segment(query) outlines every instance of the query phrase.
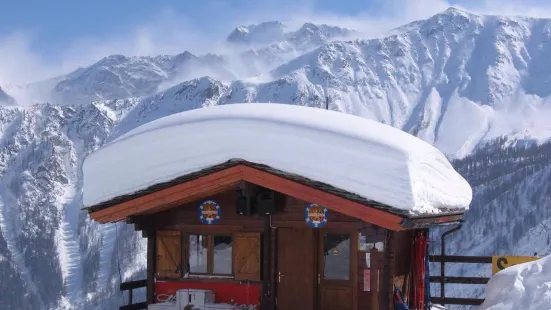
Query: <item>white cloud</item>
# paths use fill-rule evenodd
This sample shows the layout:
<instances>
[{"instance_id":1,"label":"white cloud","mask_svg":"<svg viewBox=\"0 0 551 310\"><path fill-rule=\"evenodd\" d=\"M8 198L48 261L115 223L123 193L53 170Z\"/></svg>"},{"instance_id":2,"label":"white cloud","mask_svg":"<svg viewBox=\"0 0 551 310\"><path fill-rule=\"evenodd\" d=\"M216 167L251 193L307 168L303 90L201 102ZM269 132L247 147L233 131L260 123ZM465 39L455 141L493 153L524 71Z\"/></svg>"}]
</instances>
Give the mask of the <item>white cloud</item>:
<instances>
[{"instance_id":1,"label":"white cloud","mask_svg":"<svg viewBox=\"0 0 551 310\"><path fill-rule=\"evenodd\" d=\"M0 38L0 85L10 85L23 83L32 80L36 80L44 78L52 74L56 71L42 59L40 54L32 49L31 46L33 35L28 32L16 32Z\"/></svg>"},{"instance_id":2,"label":"white cloud","mask_svg":"<svg viewBox=\"0 0 551 310\"><path fill-rule=\"evenodd\" d=\"M469 1L465 6L466 9L471 10L481 14L503 15L510 16L526 16L540 18L551 18L551 2L544 1L508 0L479 0L475 1Z\"/></svg>"},{"instance_id":3,"label":"white cloud","mask_svg":"<svg viewBox=\"0 0 551 310\"><path fill-rule=\"evenodd\" d=\"M137 27L130 33L118 33L106 38L100 38L94 37L82 38L71 44L67 50L62 52L60 61L65 71L76 66L84 66L96 61L108 55L115 54L122 54L128 56L170 54L176 54L188 50L201 53L208 51L216 42L208 39L206 34L199 28L192 24L188 17L168 9L163 9L150 20Z\"/></svg>"}]
</instances>

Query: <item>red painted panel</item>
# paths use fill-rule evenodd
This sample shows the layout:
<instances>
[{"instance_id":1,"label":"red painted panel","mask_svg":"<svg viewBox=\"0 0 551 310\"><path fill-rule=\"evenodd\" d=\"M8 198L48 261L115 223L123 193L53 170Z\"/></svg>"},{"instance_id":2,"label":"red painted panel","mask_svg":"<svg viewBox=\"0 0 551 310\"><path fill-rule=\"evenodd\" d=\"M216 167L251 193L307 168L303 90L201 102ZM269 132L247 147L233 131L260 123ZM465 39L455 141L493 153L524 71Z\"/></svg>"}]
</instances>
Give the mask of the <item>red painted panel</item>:
<instances>
[{"instance_id":1,"label":"red painted panel","mask_svg":"<svg viewBox=\"0 0 551 310\"><path fill-rule=\"evenodd\" d=\"M166 281L155 282L155 292L156 300L163 301L170 295L175 296L178 289L203 289L215 291L215 303L225 303L243 305L253 305L260 306L260 284L246 284L222 282L188 282Z\"/></svg>"}]
</instances>

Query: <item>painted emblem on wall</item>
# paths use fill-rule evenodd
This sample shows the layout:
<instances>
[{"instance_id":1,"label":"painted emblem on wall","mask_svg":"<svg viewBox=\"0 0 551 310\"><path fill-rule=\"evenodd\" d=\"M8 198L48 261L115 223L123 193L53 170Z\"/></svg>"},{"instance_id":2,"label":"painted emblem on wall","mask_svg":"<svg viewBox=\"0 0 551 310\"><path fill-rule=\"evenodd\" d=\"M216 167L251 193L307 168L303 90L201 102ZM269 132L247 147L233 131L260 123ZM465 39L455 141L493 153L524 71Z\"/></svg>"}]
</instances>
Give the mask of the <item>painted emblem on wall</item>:
<instances>
[{"instance_id":1,"label":"painted emblem on wall","mask_svg":"<svg viewBox=\"0 0 551 310\"><path fill-rule=\"evenodd\" d=\"M219 205L215 202L211 200L207 200L200 205L198 209L199 218L203 224L215 224L221 217L221 209Z\"/></svg>"},{"instance_id":2,"label":"painted emblem on wall","mask_svg":"<svg viewBox=\"0 0 551 310\"><path fill-rule=\"evenodd\" d=\"M328 219L328 212L327 208L321 206L316 204L310 204L305 208L304 215L305 219L308 225L315 228L320 228L320 227L324 226Z\"/></svg>"}]
</instances>

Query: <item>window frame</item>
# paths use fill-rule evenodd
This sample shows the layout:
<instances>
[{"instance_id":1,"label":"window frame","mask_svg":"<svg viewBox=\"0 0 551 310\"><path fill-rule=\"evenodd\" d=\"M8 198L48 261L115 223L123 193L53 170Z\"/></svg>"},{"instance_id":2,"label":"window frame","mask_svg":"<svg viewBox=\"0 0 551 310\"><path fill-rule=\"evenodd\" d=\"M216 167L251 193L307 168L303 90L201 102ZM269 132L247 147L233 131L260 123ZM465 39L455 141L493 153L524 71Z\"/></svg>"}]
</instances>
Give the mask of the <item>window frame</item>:
<instances>
[{"instance_id":1,"label":"window frame","mask_svg":"<svg viewBox=\"0 0 551 310\"><path fill-rule=\"evenodd\" d=\"M183 252L184 252L182 256L183 266L186 266L186 273L184 273L188 278L215 277L232 279L235 277L234 272L234 252L233 254L234 240L235 238L233 233L227 232L187 232L183 234ZM232 238L231 272L228 274L214 273L214 236L223 236ZM191 235L201 236L205 236L207 239L207 272L203 273L191 272L191 266L189 265L190 257L190 237Z\"/></svg>"}]
</instances>

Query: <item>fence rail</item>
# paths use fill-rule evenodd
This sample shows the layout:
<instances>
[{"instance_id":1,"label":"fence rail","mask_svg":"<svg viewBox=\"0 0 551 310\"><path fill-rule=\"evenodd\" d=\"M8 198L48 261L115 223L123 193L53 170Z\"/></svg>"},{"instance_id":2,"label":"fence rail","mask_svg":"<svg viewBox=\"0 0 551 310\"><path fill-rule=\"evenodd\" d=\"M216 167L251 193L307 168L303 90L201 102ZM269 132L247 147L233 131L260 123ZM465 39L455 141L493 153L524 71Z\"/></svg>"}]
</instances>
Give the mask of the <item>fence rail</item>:
<instances>
[{"instance_id":1,"label":"fence rail","mask_svg":"<svg viewBox=\"0 0 551 310\"><path fill-rule=\"evenodd\" d=\"M484 264L488 263L491 264L492 262L492 256L460 256L440 255L430 255L429 257L429 261L432 262L456 263L477 263Z\"/></svg>"},{"instance_id":2,"label":"fence rail","mask_svg":"<svg viewBox=\"0 0 551 310\"><path fill-rule=\"evenodd\" d=\"M140 280L136 281L132 281L120 283L120 291L128 291L128 305L123 306L119 307L119 310L140 310L147 309L147 302L141 302L133 304L133 290L138 288L147 287L147 280Z\"/></svg>"},{"instance_id":3,"label":"fence rail","mask_svg":"<svg viewBox=\"0 0 551 310\"><path fill-rule=\"evenodd\" d=\"M484 299L474 298L467 298L445 297L445 284L487 284L490 278L484 277L467 277L445 276L445 269L444 265L447 263L458 263L481 264L492 264L492 256L461 256L439 255L429 255L429 262L441 263L441 276L430 276L428 280L432 283L439 283L441 286L441 297L431 297L431 302L444 305L446 304L467 305L481 305L484 301Z\"/></svg>"}]
</instances>

